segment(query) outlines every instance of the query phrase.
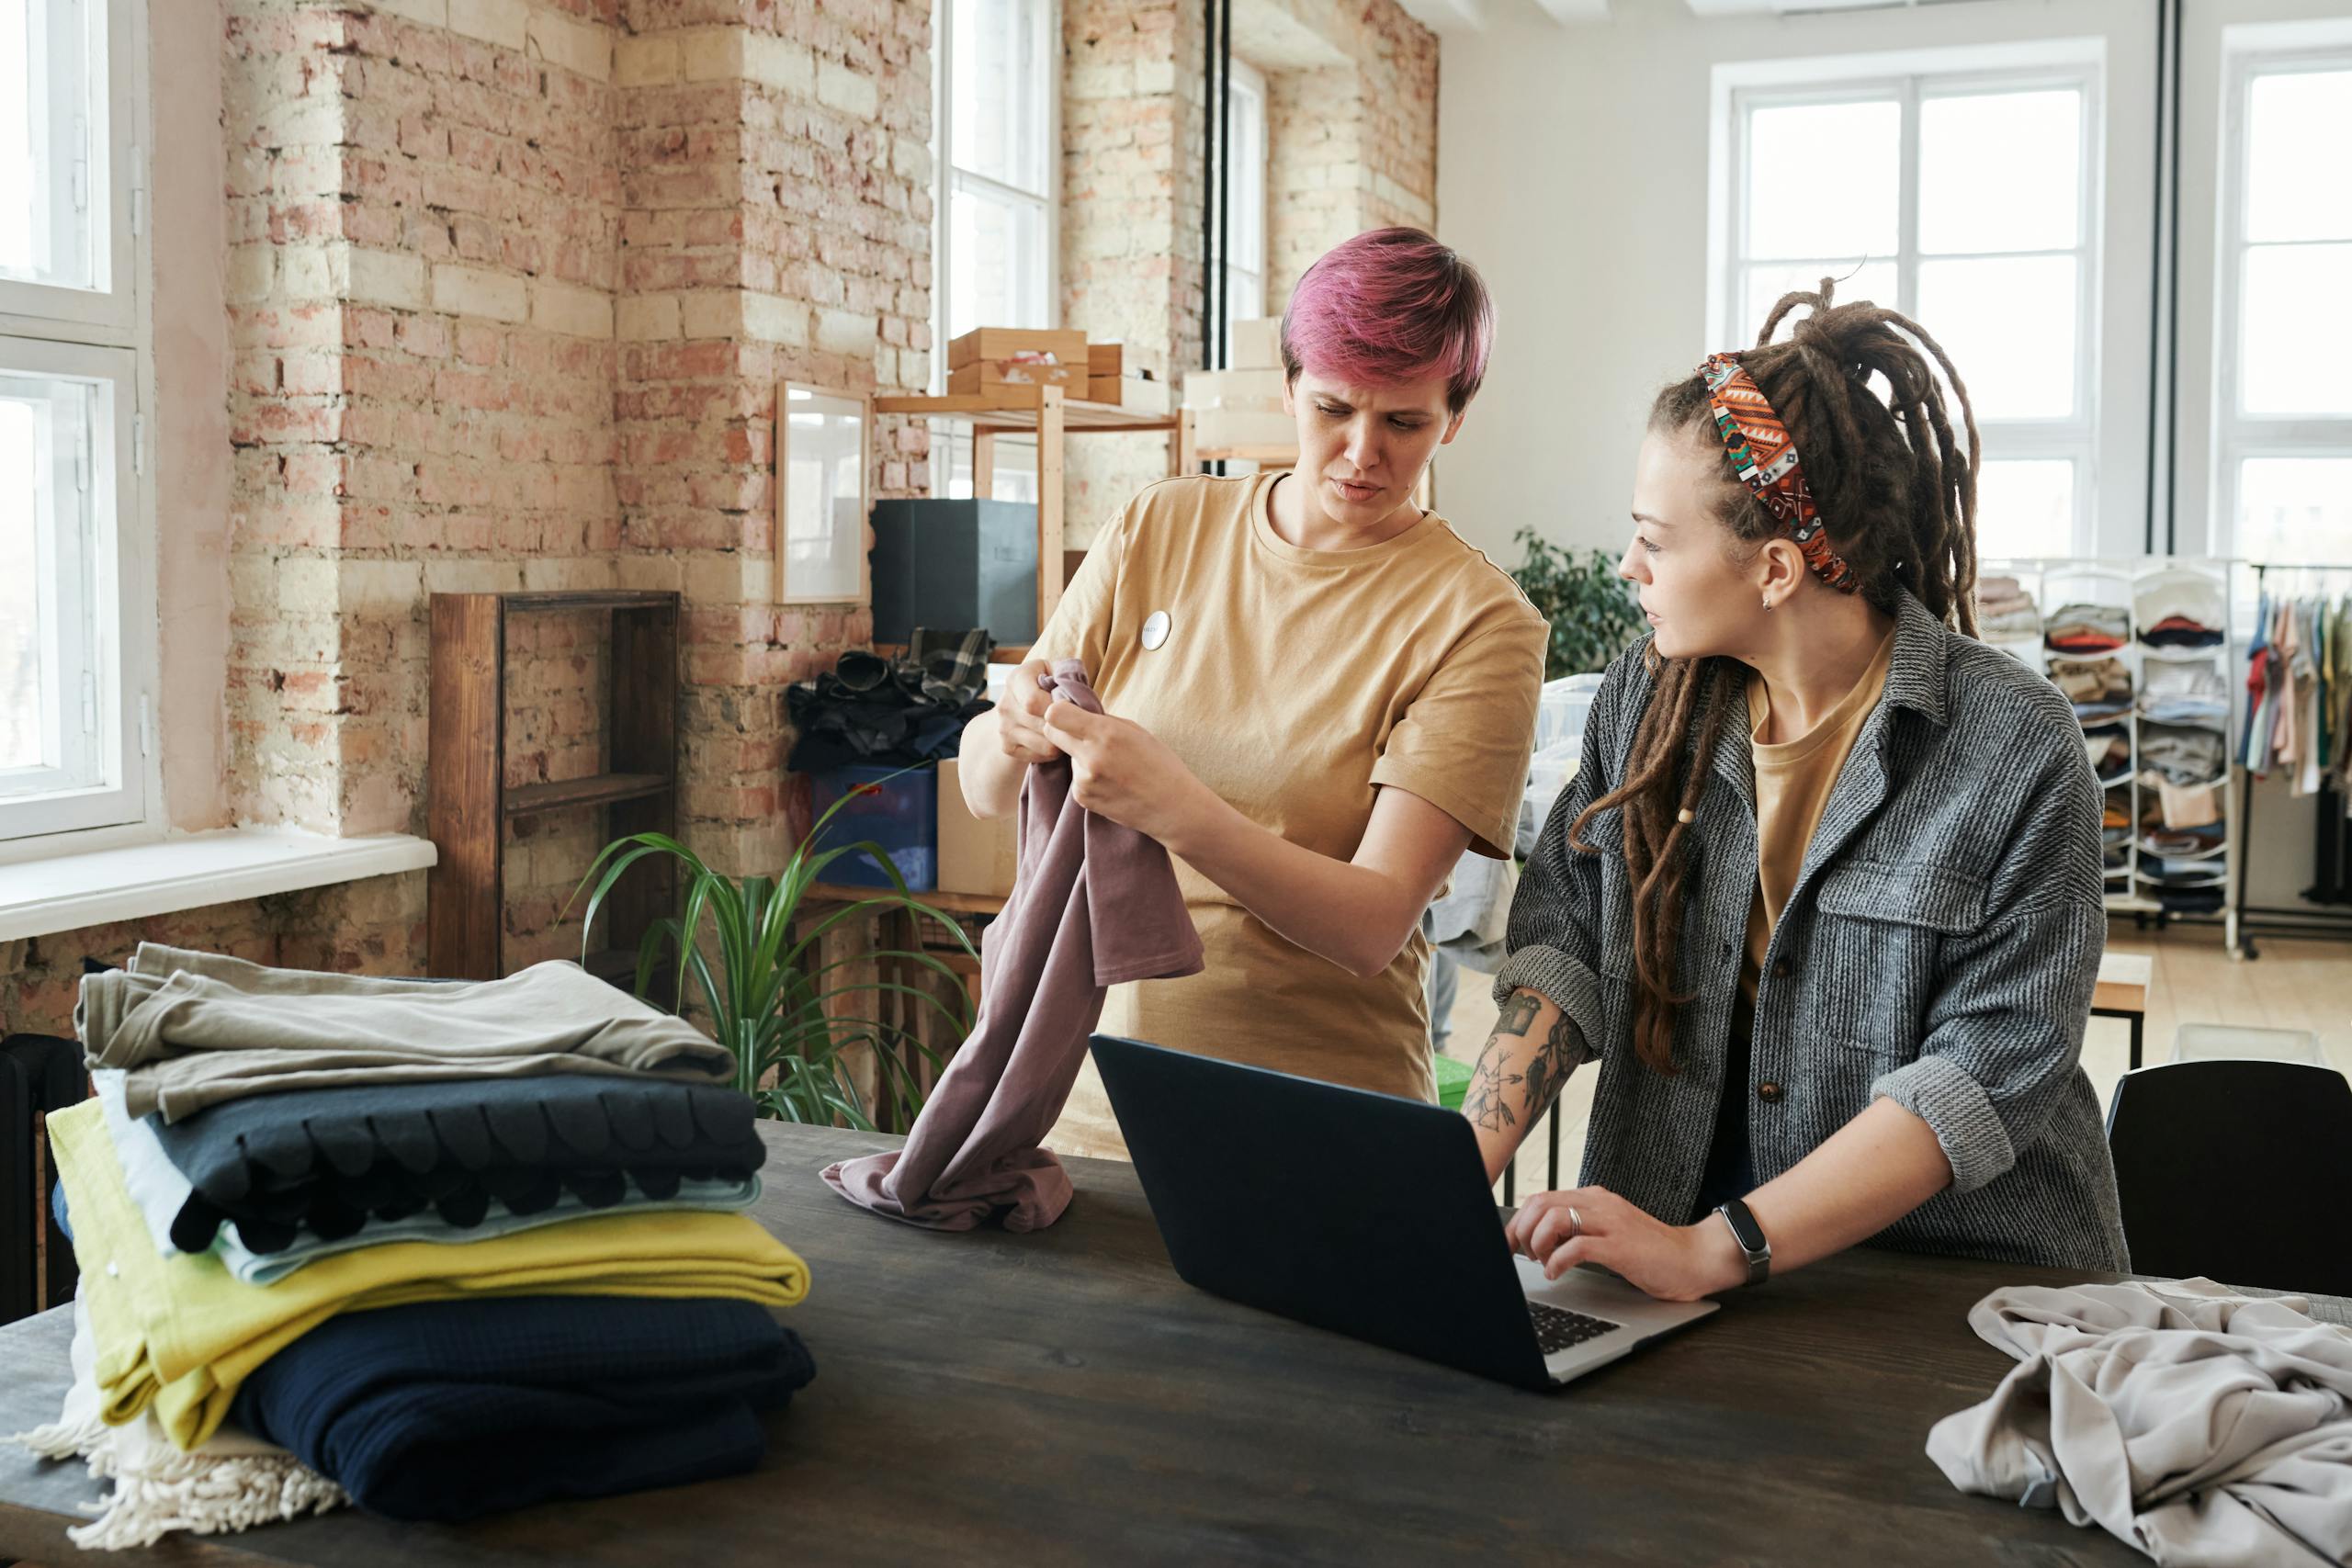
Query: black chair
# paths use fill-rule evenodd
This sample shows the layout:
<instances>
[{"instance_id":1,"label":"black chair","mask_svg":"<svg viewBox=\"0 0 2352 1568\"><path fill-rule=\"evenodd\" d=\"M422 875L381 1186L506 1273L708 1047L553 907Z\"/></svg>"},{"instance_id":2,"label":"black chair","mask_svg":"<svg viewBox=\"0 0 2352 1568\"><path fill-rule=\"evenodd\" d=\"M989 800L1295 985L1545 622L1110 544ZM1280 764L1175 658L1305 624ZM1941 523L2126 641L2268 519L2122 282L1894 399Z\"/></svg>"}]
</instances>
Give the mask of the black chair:
<instances>
[{"instance_id":1,"label":"black chair","mask_svg":"<svg viewBox=\"0 0 2352 1568\"><path fill-rule=\"evenodd\" d=\"M2304 1064L2262 1060L2209 1060L2171 1063L2128 1073L2117 1086L2108 1120L2108 1136L2118 1179L2124 1230L2136 1272L2166 1277L2203 1275L2231 1285L2352 1295L2352 1083L2340 1072Z\"/></svg>"}]
</instances>

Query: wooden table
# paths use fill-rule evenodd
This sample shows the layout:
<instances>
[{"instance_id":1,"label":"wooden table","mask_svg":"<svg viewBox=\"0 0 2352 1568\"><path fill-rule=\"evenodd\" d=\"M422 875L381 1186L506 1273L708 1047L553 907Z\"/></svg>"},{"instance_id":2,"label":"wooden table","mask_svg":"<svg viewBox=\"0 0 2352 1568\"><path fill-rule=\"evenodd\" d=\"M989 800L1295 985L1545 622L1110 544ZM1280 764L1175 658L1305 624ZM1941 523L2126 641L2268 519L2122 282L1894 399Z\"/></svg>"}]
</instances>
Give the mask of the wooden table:
<instances>
[{"instance_id":1,"label":"wooden table","mask_svg":"<svg viewBox=\"0 0 2352 1568\"><path fill-rule=\"evenodd\" d=\"M1257 1562L1537 1562L1979 1564L2135 1564L2132 1550L2051 1514L1955 1492L1922 1451L1932 1422L1987 1394L2010 1363L1967 1330L1965 1310L1996 1283L2060 1280L2051 1271L1858 1251L1733 1298L1716 1317L1553 1395L1534 1395L1272 1317L1192 1290L1175 1279L1128 1166L1073 1160L1079 1196L1062 1223L1039 1235L922 1233L853 1210L816 1180L827 1160L894 1144L888 1138L763 1122L774 1156L758 1217L809 1261L812 1294L787 1316L815 1354L818 1380L770 1424L771 1453L753 1476L597 1502L545 1506L462 1528L400 1526L347 1512L108 1559L125 1564L616 1564ZM48 1465L0 1445L0 1559L74 1560L62 1535L75 1503L93 1494L79 1465ZM67 1314L54 1312L0 1329L0 1432L52 1418L66 1385Z\"/></svg>"},{"instance_id":2,"label":"wooden table","mask_svg":"<svg viewBox=\"0 0 2352 1568\"><path fill-rule=\"evenodd\" d=\"M2136 1071L2143 1066L2143 1032L2149 990L2153 977L2152 955L2103 953L2091 1010L2092 1015L2125 1019L2129 1028L2129 1069Z\"/></svg>"}]
</instances>

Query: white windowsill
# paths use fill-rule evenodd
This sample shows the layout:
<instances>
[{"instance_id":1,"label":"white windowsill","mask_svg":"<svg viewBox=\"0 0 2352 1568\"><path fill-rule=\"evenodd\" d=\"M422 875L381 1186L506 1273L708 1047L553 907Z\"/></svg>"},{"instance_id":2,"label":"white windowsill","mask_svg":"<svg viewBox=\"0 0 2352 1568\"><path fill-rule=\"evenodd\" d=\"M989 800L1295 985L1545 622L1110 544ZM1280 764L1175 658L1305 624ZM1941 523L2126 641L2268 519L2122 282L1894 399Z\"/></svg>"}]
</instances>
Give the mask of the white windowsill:
<instances>
[{"instance_id":1,"label":"white windowsill","mask_svg":"<svg viewBox=\"0 0 2352 1568\"><path fill-rule=\"evenodd\" d=\"M396 833L338 839L284 828L248 828L175 835L148 843L0 865L0 942L16 940L431 867L438 857L431 840Z\"/></svg>"}]
</instances>

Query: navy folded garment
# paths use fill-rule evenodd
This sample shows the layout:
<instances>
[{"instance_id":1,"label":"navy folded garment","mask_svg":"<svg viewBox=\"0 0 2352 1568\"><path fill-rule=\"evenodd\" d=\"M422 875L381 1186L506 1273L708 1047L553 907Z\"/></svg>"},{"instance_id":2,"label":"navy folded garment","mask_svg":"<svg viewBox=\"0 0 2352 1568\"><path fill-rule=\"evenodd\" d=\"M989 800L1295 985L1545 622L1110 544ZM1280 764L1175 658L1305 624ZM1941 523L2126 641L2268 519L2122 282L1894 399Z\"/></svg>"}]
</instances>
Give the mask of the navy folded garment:
<instances>
[{"instance_id":1,"label":"navy folded garment","mask_svg":"<svg viewBox=\"0 0 2352 1568\"><path fill-rule=\"evenodd\" d=\"M343 1485L359 1506L396 1519L457 1521L552 1500L597 1497L750 1472L765 1451L759 1413L782 1407L815 1373L805 1346L760 1305L729 1300L547 1296L424 1303L335 1315L267 1360L241 1385L230 1418Z\"/></svg>"},{"instance_id":2,"label":"navy folded garment","mask_svg":"<svg viewBox=\"0 0 2352 1568\"><path fill-rule=\"evenodd\" d=\"M729 1088L650 1076L548 1075L540 1077L380 1084L256 1095L222 1102L173 1123L148 1117L169 1158L195 1189L170 1227L172 1243L187 1253L209 1249L221 1223L234 1221L245 1247L262 1255L283 1250L306 1230L330 1241L356 1235L370 1218L402 1219L432 1210L456 1229L480 1225L494 1203L517 1215L544 1212L568 1190L593 1207L610 1207L635 1190L657 1201L675 1195L682 1179L741 1180L759 1169L765 1158L750 1098Z\"/></svg>"}]
</instances>

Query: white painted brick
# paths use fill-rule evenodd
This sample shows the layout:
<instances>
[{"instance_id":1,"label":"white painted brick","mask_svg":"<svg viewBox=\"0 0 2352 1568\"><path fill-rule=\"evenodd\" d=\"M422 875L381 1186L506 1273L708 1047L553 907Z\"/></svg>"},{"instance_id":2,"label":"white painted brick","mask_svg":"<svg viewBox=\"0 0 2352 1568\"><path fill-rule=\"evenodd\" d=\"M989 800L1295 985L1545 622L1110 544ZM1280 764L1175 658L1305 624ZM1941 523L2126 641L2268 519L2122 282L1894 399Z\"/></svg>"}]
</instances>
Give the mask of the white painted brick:
<instances>
[{"instance_id":1,"label":"white painted brick","mask_svg":"<svg viewBox=\"0 0 2352 1568\"><path fill-rule=\"evenodd\" d=\"M530 11L526 0L447 0L448 26L454 32L498 46L521 51L526 46Z\"/></svg>"},{"instance_id":2,"label":"white painted brick","mask_svg":"<svg viewBox=\"0 0 2352 1568\"><path fill-rule=\"evenodd\" d=\"M674 592L680 590L685 569L680 558L670 555L627 554L617 558L618 586L634 591ZM710 558L696 556L695 559L706 559Z\"/></svg>"},{"instance_id":3,"label":"white painted brick","mask_svg":"<svg viewBox=\"0 0 2352 1568\"><path fill-rule=\"evenodd\" d=\"M853 72L843 66L826 62L818 71L816 89L819 101L826 106L860 118L872 119L878 111L878 88L870 76Z\"/></svg>"},{"instance_id":4,"label":"white painted brick","mask_svg":"<svg viewBox=\"0 0 2352 1568\"><path fill-rule=\"evenodd\" d=\"M443 264L432 267L432 309L455 314L481 316L512 322L524 321L527 312L527 291L523 278L457 264Z\"/></svg>"},{"instance_id":5,"label":"white painted brick","mask_svg":"<svg viewBox=\"0 0 2352 1568\"><path fill-rule=\"evenodd\" d=\"M749 556L736 550L715 554L699 554L684 561L681 583L676 583L690 603L699 605L736 604L766 602L772 588L773 562L767 556Z\"/></svg>"},{"instance_id":6,"label":"white painted brick","mask_svg":"<svg viewBox=\"0 0 2352 1568\"><path fill-rule=\"evenodd\" d=\"M231 247L225 276L226 299L231 302L249 302L267 298L275 284L277 246L265 243Z\"/></svg>"},{"instance_id":7,"label":"white painted brick","mask_svg":"<svg viewBox=\"0 0 2352 1568\"><path fill-rule=\"evenodd\" d=\"M277 575L277 603L281 612L333 611L337 600L337 569L334 560L308 557L288 557L278 560Z\"/></svg>"},{"instance_id":8,"label":"white painted brick","mask_svg":"<svg viewBox=\"0 0 2352 1568\"><path fill-rule=\"evenodd\" d=\"M666 35L650 38L623 38L615 45L614 79L620 86L628 87L672 82L681 79L680 41L674 37Z\"/></svg>"},{"instance_id":9,"label":"white painted brick","mask_svg":"<svg viewBox=\"0 0 2352 1568\"><path fill-rule=\"evenodd\" d=\"M616 586L614 564L609 557L589 558L535 558L523 562L525 591L609 589Z\"/></svg>"},{"instance_id":10,"label":"white painted brick","mask_svg":"<svg viewBox=\"0 0 2352 1568\"><path fill-rule=\"evenodd\" d=\"M808 343L809 309L804 301L764 293L746 292L741 298L741 330L744 335L757 341L794 347L806 347Z\"/></svg>"},{"instance_id":11,"label":"white painted brick","mask_svg":"<svg viewBox=\"0 0 2352 1568\"><path fill-rule=\"evenodd\" d=\"M735 337L742 329L742 295L737 290L698 290L678 296L683 336L695 340Z\"/></svg>"},{"instance_id":12,"label":"white painted brick","mask_svg":"<svg viewBox=\"0 0 2352 1568\"><path fill-rule=\"evenodd\" d=\"M418 606L424 595L424 567L419 561L345 559L338 568L339 608L346 614L408 614Z\"/></svg>"},{"instance_id":13,"label":"white painted brick","mask_svg":"<svg viewBox=\"0 0 2352 1568\"><path fill-rule=\"evenodd\" d=\"M307 300L334 298L338 291L332 276L329 247L320 244L288 244L279 247L279 288L284 299Z\"/></svg>"},{"instance_id":14,"label":"white painted brick","mask_svg":"<svg viewBox=\"0 0 2352 1568\"><path fill-rule=\"evenodd\" d=\"M605 292L543 278L531 284L531 324L536 328L571 336L607 339L614 337L615 320L612 298Z\"/></svg>"},{"instance_id":15,"label":"white painted brick","mask_svg":"<svg viewBox=\"0 0 2352 1568\"><path fill-rule=\"evenodd\" d=\"M682 336L680 301L675 295L634 295L622 297L616 301L616 334L623 341L647 341L673 339Z\"/></svg>"},{"instance_id":16,"label":"white painted brick","mask_svg":"<svg viewBox=\"0 0 2352 1568\"><path fill-rule=\"evenodd\" d=\"M424 564L424 587L426 592L485 592L519 591L522 578L517 563L437 556Z\"/></svg>"},{"instance_id":17,"label":"white painted brick","mask_svg":"<svg viewBox=\"0 0 2352 1568\"><path fill-rule=\"evenodd\" d=\"M599 82L611 81L613 67L613 42L611 30L602 25L582 21L554 11L539 9L530 13L527 30L530 46L541 60Z\"/></svg>"},{"instance_id":18,"label":"white painted brick","mask_svg":"<svg viewBox=\"0 0 2352 1568\"><path fill-rule=\"evenodd\" d=\"M817 312L817 346L823 351L855 355L869 355L877 345L878 322L873 315L822 309Z\"/></svg>"},{"instance_id":19,"label":"white painted brick","mask_svg":"<svg viewBox=\"0 0 2352 1568\"><path fill-rule=\"evenodd\" d=\"M815 58L806 47L772 34L747 31L742 37L741 74L757 84L806 97L815 90L817 76Z\"/></svg>"},{"instance_id":20,"label":"white painted brick","mask_svg":"<svg viewBox=\"0 0 2352 1568\"><path fill-rule=\"evenodd\" d=\"M378 13L398 17L435 27L447 28L448 21L448 0L373 0L373 8Z\"/></svg>"},{"instance_id":21,"label":"white painted brick","mask_svg":"<svg viewBox=\"0 0 2352 1568\"><path fill-rule=\"evenodd\" d=\"M720 28L689 31L680 38L682 79L691 82L739 79L742 74L744 29L738 28Z\"/></svg>"},{"instance_id":22,"label":"white painted brick","mask_svg":"<svg viewBox=\"0 0 2352 1568\"><path fill-rule=\"evenodd\" d=\"M427 298L427 265L421 256L345 245L336 247L333 256L337 289L348 301L413 310L425 308Z\"/></svg>"},{"instance_id":23,"label":"white painted brick","mask_svg":"<svg viewBox=\"0 0 2352 1568\"><path fill-rule=\"evenodd\" d=\"M891 167L898 176L918 186L928 186L931 180L932 160L929 148L922 141L907 137L900 137L894 140L891 152Z\"/></svg>"}]
</instances>

